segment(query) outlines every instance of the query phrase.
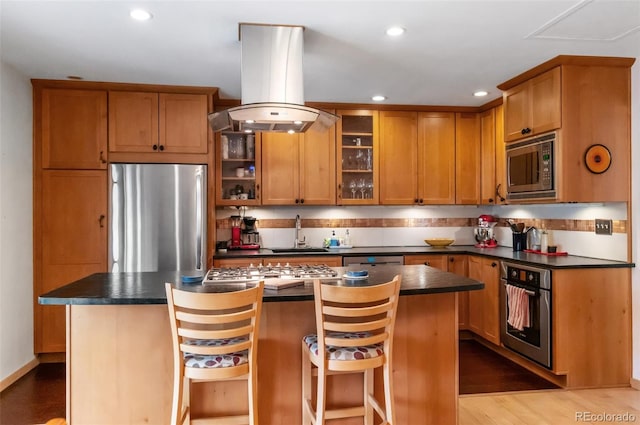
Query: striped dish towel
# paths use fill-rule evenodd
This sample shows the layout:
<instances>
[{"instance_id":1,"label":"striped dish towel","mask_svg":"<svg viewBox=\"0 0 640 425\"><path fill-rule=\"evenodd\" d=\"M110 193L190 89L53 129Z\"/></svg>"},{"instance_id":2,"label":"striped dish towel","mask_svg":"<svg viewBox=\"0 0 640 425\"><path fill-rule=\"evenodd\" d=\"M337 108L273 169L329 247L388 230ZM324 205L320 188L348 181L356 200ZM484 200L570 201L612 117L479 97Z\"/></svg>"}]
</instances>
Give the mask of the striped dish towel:
<instances>
[{"instance_id":1,"label":"striped dish towel","mask_svg":"<svg viewBox=\"0 0 640 425\"><path fill-rule=\"evenodd\" d=\"M506 289L508 305L508 316L507 321L509 325L521 331L530 326L529 299L525 289L515 286L507 284Z\"/></svg>"}]
</instances>

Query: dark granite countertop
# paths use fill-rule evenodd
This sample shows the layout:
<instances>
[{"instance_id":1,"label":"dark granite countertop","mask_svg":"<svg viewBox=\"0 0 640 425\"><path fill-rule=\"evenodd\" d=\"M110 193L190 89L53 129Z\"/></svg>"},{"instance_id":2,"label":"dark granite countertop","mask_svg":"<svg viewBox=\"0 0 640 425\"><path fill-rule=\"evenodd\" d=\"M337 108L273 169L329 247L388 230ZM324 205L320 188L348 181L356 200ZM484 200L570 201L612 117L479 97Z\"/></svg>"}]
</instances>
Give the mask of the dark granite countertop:
<instances>
[{"instance_id":1,"label":"dark granite countertop","mask_svg":"<svg viewBox=\"0 0 640 425\"><path fill-rule=\"evenodd\" d=\"M214 292L232 290L244 287L245 283L231 284L210 284L206 285L192 283L186 284L181 283L181 272L141 272L139 273L100 273L94 274L39 296L39 303L46 305L73 305L166 304L164 282L176 283L178 287L199 292ZM372 285L390 281L397 273L402 275L401 295L413 295L476 290L484 288L484 283L423 265L407 266L380 265L370 268L368 279L358 280L338 280L332 284L349 285ZM311 281L303 285L278 290L264 289L264 302L300 301L313 299L313 289ZM341 277L346 271L346 267L335 268Z\"/></svg>"},{"instance_id":2,"label":"dark granite countertop","mask_svg":"<svg viewBox=\"0 0 640 425\"><path fill-rule=\"evenodd\" d=\"M256 257L254 258L269 257L315 256L363 256L429 254L465 254L476 255L546 267L552 269L575 268L625 268L634 267L634 263L570 255L564 256L551 256L520 251L513 251L511 247L477 248L472 245L453 245L442 248L438 248L426 246L371 247L356 247L348 249L329 249L325 252L319 252L275 253L269 249L251 250L230 250L225 253L216 253L214 259Z\"/></svg>"}]
</instances>

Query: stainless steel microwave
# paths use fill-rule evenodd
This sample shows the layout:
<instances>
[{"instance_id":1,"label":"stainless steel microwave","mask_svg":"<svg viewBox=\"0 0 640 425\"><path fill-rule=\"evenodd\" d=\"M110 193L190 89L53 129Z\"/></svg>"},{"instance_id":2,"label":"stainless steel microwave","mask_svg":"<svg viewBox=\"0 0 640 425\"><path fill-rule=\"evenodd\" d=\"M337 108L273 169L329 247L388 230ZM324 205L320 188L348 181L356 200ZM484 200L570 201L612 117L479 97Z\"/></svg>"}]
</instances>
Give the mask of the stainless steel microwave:
<instances>
[{"instance_id":1,"label":"stainless steel microwave","mask_svg":"<svg viewBox=\"0 0 640 425\"><path fill-rule=\"evenodd\" d=\"M513 143L509 143L506 147L507 191L507 199L516 200L556 199L555 177L554 144L556 140L556 133L554 132Z\"/></svg>"}]
</instances>

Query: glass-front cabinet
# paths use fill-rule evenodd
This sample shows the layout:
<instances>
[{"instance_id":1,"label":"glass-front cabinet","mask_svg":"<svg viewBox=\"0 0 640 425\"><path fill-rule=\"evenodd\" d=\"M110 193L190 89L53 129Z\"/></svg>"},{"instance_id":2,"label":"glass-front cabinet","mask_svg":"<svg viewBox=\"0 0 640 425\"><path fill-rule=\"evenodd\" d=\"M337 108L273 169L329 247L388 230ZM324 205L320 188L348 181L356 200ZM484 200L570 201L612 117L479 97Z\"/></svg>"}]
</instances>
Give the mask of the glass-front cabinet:
<instances>
[{"instance_id":1,"label":"glass-front cabinet","mask_svg":"<svg viewBox=\"0 0 640 425\"><path fill-rule=\"evenodd\" d=\"M341 118L338 122L337 132L338 136L337 162L338 176L338 204L378 204L379 198L378 145L378 112L369 110L343 110L337 112Z\"/></svg>"},{"instance_id":2,"label":"glass-front cabinet","mask_svg":"<svg viewBox=\"0 0 640 425\"><path fill-rule=\"evenodd\" d=\"M217 185L216 204L226 206L260 205L260 186L261 172L260 167L261 161L260 136L252 133L222 132L216 138L217 148L216 152L217 162L216 173Z\"/></svg>"}]
</instances>

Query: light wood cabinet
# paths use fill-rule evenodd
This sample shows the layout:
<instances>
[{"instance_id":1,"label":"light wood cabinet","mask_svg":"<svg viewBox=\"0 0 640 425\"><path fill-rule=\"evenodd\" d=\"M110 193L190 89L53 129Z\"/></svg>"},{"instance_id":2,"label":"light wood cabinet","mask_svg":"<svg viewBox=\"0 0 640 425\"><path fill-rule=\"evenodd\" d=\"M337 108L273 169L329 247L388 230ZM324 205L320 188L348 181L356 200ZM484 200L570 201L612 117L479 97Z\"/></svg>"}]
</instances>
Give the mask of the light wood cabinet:
<instances>
[{"instance_id":1,"label":"light wood cabinet","mask_svg":"<svg viewBox=\"0 0 640 425\"><path fill-rule=\"evenodd\" d=\"M262 134L262 170L263 176L262 205L294 205L298 204L313 205L336 205L336 171L335 126L325 131L319 131L312 128L302 134L266 133Z\"/></svg>"},{"instance_id":2,"label":"light wood cabinet","mask_svg":"<svg viewBox=\"0 0 640 425\"><path fill-rule=\"evenodd\" d=\"M480 142L479 119L477 113L456 113L456 120L456 204L467 204L476 205L480 203L481 150Z\"/></svg>"},{"instance_id":3,"label":"light wood cabinet","mask_svg":"<svg viewBox=\"0 0 640 425\"><path fill-rule=\"evenodd\" d=\"M558 56L497 86L503 91L505 142L555 130L556 136L554 146L554 168L557 199L550 202L630 202L631 160L631 67L636 59L627 58L575 56ZM588 163L593 161L600 166L608 161L611 157L610 168L589 172ZM601 154L589 154L589 149L595 145L602 145L606 150L599 147ZM522 134L521 127L530 130Z\"/></svg>"},{"instance_id":4,"label":"light wood cabinet","mask_svg":"<svg viewBox=\"0 0 640 425\"><path fill-rule=\"evenodd\" d=\"M505 141L512 141L532 136L560 128L561 124L561 72L560 67L556 67L510 89L503 94L505 109Z\"/></svg>"},{"instance_id":5,"label":"light wood cabinet","mask_svg":"<svg viewBox=\"0 0 640 425\"><path fill-rule=\"evenodd\" d=\"M217 153L216 158L216 205L223 206L234 206L261 205L261 181L262 177L261 164L262 149L261 136L252 134L227 132L217 135L216 140Z\"/></svg>"},{"instance_id":6,"label":"light wood cabinet","mask_svg":"<svg viewBox=\"0 0 640 425\"><path fill-rule=\"evenodd\" d=\"M468 261L466 255L429 254L424 255L404 255L404 265L424 265L436 268L443 271L447 271L462 276L468 277ZM458 321L459 329L468 329L469 299L469 291L457 292L458 300Z\"/></svg>"},{"instance_id":7,"label":"light wood cabinet","mask_svg":"<svg viewBox=\"0 0 640 425\"><path fill-rule=\"evenodd\" d=\"M500 105L495 108L495 198L495 203L499 205L506 204L507 186L506 161L506 154L504 136L504 105Z\"/></svg>"},{"instance_id":8,"label":"light wood cabinet","mask_svg":"<svg viewBox=\"0 0 640 425\"><path fill-rule=\"evenodd\" d=\"M378 167L379 161L379 111L367 110L341 110L336 113L341 117L337 124L337 141L338 147L336 152L337 176L337 203L345 205L375 205L379 203L379 171Z\"/></svg>"},{"instance_id":9,"label":"light wood cabinet","mask_svg":"<svg viewBox=\"0 0 640 425\"><path fill-rule=\"evenodd\" d=\"M207 94L157 93L147 92L109 91L109 152L126 152L145 153L149 152L191 154L203 154L208 152L208 124L207 120L208 104Z\"/></svg>"},{"instance_id":10,"label":"light wood cabinet","mask_svg":"<svg viewBox=\"0 0 640 425\"><path fill-rule=\"evenodd\" d=\"M500 325L499 293L500 275L498 260L475 256L468 256L468 276L473 279L483 282L486 287L482 290L468 292L468 328L473 332L498 346L500 342Z\"/></svg>"},{"instance_id":11,"label":"light wood cabinet","mask_svg":"<svg viewBox=\"0 0 640 425\"><path fill-rule=\"evenodd\" d=\"M35 86L36 97L35 130L34 137L37 143L41 145L41 167L47 169L106 169L107 165L107 92L99 90L85 90L54 88L40 88Z\"/></svg>"},{"instance_id":12,"label":"light wood cabinet","mask_svg":"<svg viewBox=\"0 0 640 425\"><path fill-rule=\"evenodd\" d=\"M488 205L506 204L506 157L504 140L503 135L503 105L490 109L479 114L480 123L481 157L481 173L480 177L481 185L481 204Z\"/></svg>"},{"instance_id":13,"label":"light wood cabinet","mask_svg":"<svg viewBox=\"0 0 640 425\"><path fill-rule=\"evenodd\" d=\"M410 204L419 204L418 183L419 160L418 153L418 125L417 112L392 111L380 111L380 203L393 205Z\"/></svg>"},{"instance_id":14,"label":"light wood cabinet","mask_svg":"<svg viewBox=\"0 0 640 425\"><path fill-rule=\"evenodd\" d=\"M380 148L381 152L380 167L380 204L455 204L455 171L456 167L455 146L455 113L390 111L380 113Z\"/></svg>"},{"instance_id":15,"label":"light wood cabinet","mask_svg":"<svg viewBox=\"0 0 640 425\"><path fill-rule=\"evenodd\" d=\"M418 116L418 155L419 161L418 174L418 200L424 204L454 204L456 200L456 146L455 113L439 112L420 112Z\"/></svg>"},{"instance_id":16,"label":"light wood cabinet","mask_svg":"<svg viewBox=\"0 0 640 425\"><path fill-rule=\"evenodd\" d=\"M252 264L256 266L260 264L265 265L271 264L274 265L279 264L283 265L287 264L294 265L304 264L313 265L326 265L332 267L342 267L342 256L302 256L282 257L228 258L229 259L214 259L214 267L246 267Z\"/></svg>"},{"instance_id":17,"label":"light wood cabinet","mask_svg":"<svg viewBox=\"0 0 640 425\"><path fill-rule=\"evenodd\" d=\"M35 297L93 273L107 272L107 171L61 170L43 170L41 184L36 193L36 210L42 212L35 223L36 245L39 249L35 250L34 260L35 264L34 283ZM45 306L35 303L34 308L35 353L65 352L65 312L63 306Z\"/></svg>"}]
</instances>

